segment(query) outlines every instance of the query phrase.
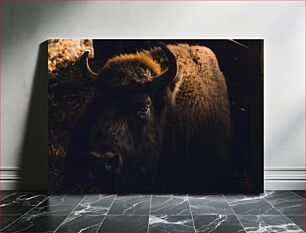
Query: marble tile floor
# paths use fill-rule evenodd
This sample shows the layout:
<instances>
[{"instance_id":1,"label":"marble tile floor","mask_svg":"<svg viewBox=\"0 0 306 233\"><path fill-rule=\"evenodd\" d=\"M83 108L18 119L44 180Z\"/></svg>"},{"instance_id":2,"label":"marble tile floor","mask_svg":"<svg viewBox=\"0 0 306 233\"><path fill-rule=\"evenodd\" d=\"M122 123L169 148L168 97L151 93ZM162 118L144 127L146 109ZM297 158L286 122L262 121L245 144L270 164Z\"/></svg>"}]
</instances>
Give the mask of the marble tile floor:
<instances>
[{"instance_id":1,"label":"marble tile floor","mask_svg":"<svg viewBox=\"0 0 306 233\"><path fill-rule=\"evenodd\" d=\"M305 214L305 191L268 191L260 195L229 195L225 194L207 195L104 195L47 195L43 193L2 191L0 195L0 232L304 232Z\"/></svg>"}]
</instances>

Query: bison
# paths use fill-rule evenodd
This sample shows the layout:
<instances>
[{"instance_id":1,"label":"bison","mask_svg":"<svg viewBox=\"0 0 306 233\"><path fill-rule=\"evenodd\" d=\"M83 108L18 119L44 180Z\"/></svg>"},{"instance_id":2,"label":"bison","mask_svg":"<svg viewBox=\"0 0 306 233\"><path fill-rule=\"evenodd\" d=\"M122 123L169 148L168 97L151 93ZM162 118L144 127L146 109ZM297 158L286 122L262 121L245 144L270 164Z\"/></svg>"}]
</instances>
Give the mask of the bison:
<instances>
[{"instance_id":1,"label":"bison","mask_svg":"<svg viewBox=\"0 0 306 233\"><path fill-rule=\"evenodd\" d=\"M161 42L157 42L150 48L130 54L121 54L111 58L95 73L90 67L88 60L88 52L84 53L80 61L82 74L90 84L95 87L95 94L89 102L74 128L67 151L67 158L64 174L66 178L65 186L81 182L89 182L97 187L100 192L202 192L215 191L217 186L224 185L228 182L229 173L216 171L220 167L224 170L227 166L231 136L231 126L229 105L226 81L220 69L215 54L207 47L182 43L167 45Z\"/></svg>"}]
</instances>

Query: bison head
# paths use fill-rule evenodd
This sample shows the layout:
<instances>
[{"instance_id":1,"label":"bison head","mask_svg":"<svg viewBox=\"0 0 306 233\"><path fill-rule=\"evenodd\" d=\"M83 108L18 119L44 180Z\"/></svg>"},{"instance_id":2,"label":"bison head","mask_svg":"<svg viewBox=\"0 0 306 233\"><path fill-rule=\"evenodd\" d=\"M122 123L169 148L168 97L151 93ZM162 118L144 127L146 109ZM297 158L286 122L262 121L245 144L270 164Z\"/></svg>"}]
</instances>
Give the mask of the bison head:
<instances>
[{"instance_id":1,"label":"bison head","mask_svg":"<svg viewBox=\"0 0 306 233\"><path fill-rule=\"evenodd\" d=\"M131 54L124 54L109 59L103 67L96 73L91 70L88 63L88 52L84 53L81 59L83 76L96 88L96 93L86 109L86 120L82 119L84 139L77 141L71 140L71 146L76 143L83 143L84 147L78 152L84 158L78 161L88 161L88 176L100 186L102 191L130 192L145 191L145 187L149 185L153 178L164 133L165 113L168 106L170 87L174 82L177 71L177 65L175 56L164 44L158 43L168 61L168 67L163 71L159 62L155 61L148 50ZM73 169L79 169L85 164L77 164L78 168Z\"/></svg>"}]
</instances>

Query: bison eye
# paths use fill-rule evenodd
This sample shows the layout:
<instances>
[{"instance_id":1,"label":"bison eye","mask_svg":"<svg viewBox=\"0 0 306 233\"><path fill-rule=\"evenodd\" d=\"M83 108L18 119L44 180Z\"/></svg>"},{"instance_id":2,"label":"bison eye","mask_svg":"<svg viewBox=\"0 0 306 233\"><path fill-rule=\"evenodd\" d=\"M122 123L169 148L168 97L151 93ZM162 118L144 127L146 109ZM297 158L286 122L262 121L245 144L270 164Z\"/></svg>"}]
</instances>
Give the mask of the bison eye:
<instances>
[{"instance_id":1,"label":"bison eye","mask_svg":"<svg viewBox=\"0 0 306 233\"><path fill-rule=\"evenodd\" d=\"M151 101L150 97L147 97L145 101L145 104L141 107L137 113L138 118L142 119L144 120L149 118L150 117L151 105Z\"/></svg>"}]
</instances>

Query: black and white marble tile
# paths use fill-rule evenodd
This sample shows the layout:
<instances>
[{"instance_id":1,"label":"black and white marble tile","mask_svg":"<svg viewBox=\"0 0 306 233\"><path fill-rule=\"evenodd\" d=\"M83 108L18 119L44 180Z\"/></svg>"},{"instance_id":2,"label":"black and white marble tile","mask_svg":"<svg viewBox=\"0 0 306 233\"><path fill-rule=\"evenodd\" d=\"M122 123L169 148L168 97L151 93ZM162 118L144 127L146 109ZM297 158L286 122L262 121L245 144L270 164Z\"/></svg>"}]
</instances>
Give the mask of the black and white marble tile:
<instances>
[{"instance_id":1,"label":"black and white marble tile","mask_svg":"<svg viewBox=\"0 0 306 233\"><path fill-rule=\"evenodd\" d=\"M306 194L304 190L297 190L293 191L290 192L293 192L299 196L305 199L306 198Z\"/></svg>"},{"instance_id":2,"label":"black and white marble tile","mask_svg":"<svg viewBox=\"0 0 306 233\"><path fill-rule=\"evenodd\" d=\"M293 191L290 191L305 199L305 191L303 190L297 190Z\"/></svg>"},{"instance_id":3,"label":"black and white marble tile","mask_svg":"<svg viewBox=\"0 0 306 233\"><path fill-rule=\"evenodd\" d=\"M190 215L186 216L179 215L173 216L162 215L158 216L154 215L150 215L149 220L149 232L195 232L193 221L191 216Z\"/></svg>"},{"instance_id":4,"label":"black and white marble tile","mask_svg":"<svg viewBox=\"0 0 306 233\"><path fill-rule=\"evenodd\" d=\"M109 211L112 204L116 196L117 195L106 195L99 194L95 195L87 195L78 205L74 211L80 213L90 215L106 215Z\"/></svg>"},{"instance_id":5,"label":"black and white marble tile","mask_svg":"<svg viewBox=\"0 0 306 233\"><path fill-rule=\"evenodd\" d=\"M251 215L247 216L238 216L239 219L244 228L247 232L262 232L260 233L269 232L303 232L300 228L286 217L282 215L270 215L272 216L265 215L249 216Z\"/></svg>"},{"instance_id":6,"label":"black and white marble tile","mask_svg":"<svg viewBox=\"0 0 306 233\"><path fill-rule=\"evenodd\" d=\"M50 195L26 192L20 192L12 193L1 201L1 222L0 230L6 232L86 232L195 232L242 232L246 230L252 232L301 232L304 227L304 205L305 199L293 191L269 191L257 196L247 195L207 195L203 196L183 195L128 195L124 196L108 195Z\"/></svg>"},{"instance_id":7,"label":"black and white marble tile","mask_svg":"<svg viewBox=\"0 0 306 233\"><path fill-rule=\"evenodd\" d=\"M250 195L247 196L243 195L225 195L226 200L227 200L229 205L234 211L237 215L278 215L280 214L278 210L268 202L265 200L264 195L260 195L256 196Z\"/></svg>"},{"instance_id":8,"label":"black and white marble tile","mask_svg":"<svg viewBox=\"0 0 306 233\"><path fill-rule=\"evenodd\" d=\"M306 220L305 215L286 215L286 217L287 217L294 223L303 230L305 231L305 224Z\"/></svg>"},{"instance_id":9,"label":"black and white marble tile","mask_svg":"<svg viewBox=\"0 0 306 233\"><path fill-rule=\"evenodd\" d=\"M244 229L235 215L195 215L193 216L196 232L245 232L245 230Z\"/></svg>"},{"instance_id":10,"label":"black and white marble tile","mask_svg":"<svg viewBox=\"0 0 306 233\"><path fill-rule=\"evenodd\" d=\"M103 221L101 226L98 230L98 232L147 232L149 216L141 215L107 215Z\"/></svg>"},{"instance_id":11,"label":"black and white marble tile","mask_svg":"<svg viewBox=\"0 0 306 233\"><path fill-rule=\"evenodd\" d=\"M265 192L265 199L275 207L282 213L286 215L304 215L305 213L305 199L295 194L290 191L280 191L274 192L276 191Z\"/></svg>"},{"instance_id":12,"label":"black and white marble tile","mask_svg":"<svg viewBox=\"0 0 306 233\"><path fill-rule=\"evenodd\" d=\"M102 222L105 217L105 215L89 215L85 213L81 213L75 214L77 213L73 213L68 216L56 230L56 232L97 232Z\"/></svg>"},{"instance_id":13,"label":"black and white marble tile","mask_svg":"<svg viewBox=\"0 0 306 233\"><path fill-rule=\"evenodd\" d=\"M188 197L187 195L163 195L159 196L157 195L153 195L152 198L150 211L151 215L168 215L172 216L177 215L183 215L187 216L191 215Z\"/></svg>"},{"instance_id":14,"label":"black and white marble tile","mask_svg":"<svg viewBox=\"0 0 306 233\"><path fill-rule=\"evenodd\" d=\"M118 195L115 199L108 213L110 215L149 215L150 204L151 196L147 195L128 195L124 196Z\"/></svg>"},{"instance_id":15,"label":"black and white marble tile","mask_svg":"<svg viewBox=\"0 0 306 233\"><path fill-rule=\"evenodd\" d=\"M44 201L48 198L48 196L44 194L35 193L27 192L19 192L17 193L12 195L6 198L2 201L1 202L0 206L2 215L19 215L19 216L24 214L36 206Z\"/></svg>"},{"instance_id":16,"label":"black and white marble tile","mask_svg":"<svg viewBox=\"0 0 306 233\"><path fill-rule=\"evenodd\" d=\"M13 191L1 191L0 189L0 200L2 200L14 194L15 193L17 192Z\"/></svg>"},{"instance_id":17,"label":"black and white marble tile","mask_svg":"<svg viewBox=\"0 0 306 233\"><path fill-rule=\"evenodd\" d=\"M60 216L40 215L25 215L21 217L16 221L6 227L1 231L5 232L53 232L60 224L66 217L67 216Z\"/></svg>"},{"instance_id":18,"label":"black and white marble tile","mask_svg":"<svg viewBox=\"0 0 306 233\"><path fill-rule=\"evenodd\" d=\"M49 197L47 201L49 206L53 206L70 205L76 205L80 203L85 197L85 195L53 195Z\"/></svg>"},{"instance_id":19,"label":"black and white marble tile","mask_svg":"<svg viewBox=\"0 0 306 233\"><path fill-rule=\"evenodd\" d=\"M22 216L14 215L8 215L10 216L1 215L0 220L0 230L1 232L3 228L4 229L9 225L11 224L19 218Z\"/></svg>"},{"instance_id":20,"label":"black and white marble tile","mask_svg":"<svg viewBox=\"0 0 306 233\"><path fill-rule=\"evenodd\" d=\"M44 203L43 203L38 206L32 209L31 211L26 214L29 215L41 215L60 216L66 216L70 214L71 212L75 207L74 205L62 205L56 206L58 205L51 206L47 205Z\"/></svg>"},{"instance_id":21,"label":"black and white marble tile","mask_svg":"<svg viewBox=\"0 0 306 233\"><path fill-rule=\"evenodd\" d=\"M19 231L35 232L36 231L54 231L67 216L85 196L72 196L60 195L58 196L51 196L36 206L32 207L41 199L35 196L30 197L30 205L31 209L17 220L17 221L11 224L6 228L4 230L9 232L14 231L14 232ZM25 209L27 203L23 201L19 204L17 201L13 208L17 208L20 206ZM17 197L22 200L27 197L28 196ZM10 214L13 213L9 208Z\"/></svg>"},{"instance_id":22,"label":"black and white marble tile","mask_svg":"<svg viewBox=\"0 0 306 233\"><path fill-rule=\"evenodd\" d=\"M81 200L80 202L73 210L63 222L56 230L58 232L96 232L99 228L101 224L109 210L111 205L115 199L115 195L104 195L88 195Z\"/></svg>"},{"instance_id":23,"label":"black and white marble tile","mask_svg":"<svg viewBox=\"0 0 306 233\"><path fill-rule=\"evenodd\" d=\"M234 215L234 213L225 199L222 195L214 195L198 196L194 196L188 195L190 205L191 209L193 215L220 215L218 214L227 215Z\"/></svg>"},{"instance_id":24,"label":"black and white marble tile","mask_svg":"<svg viewBox=\"0 0 306 233\"><path fill-rule=\"evenodd\" d=\"M85 196L75 196L69 197L71 196L62 195L64 196L52 196L31 210L28 214L31 215L52 215L57 216L55 215L65 216L69 215L71 212L77 205Z\"/></svg>"}]
</instances>

